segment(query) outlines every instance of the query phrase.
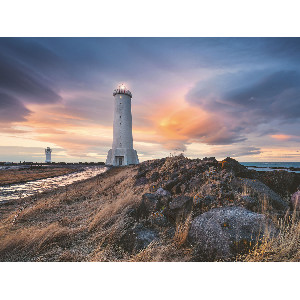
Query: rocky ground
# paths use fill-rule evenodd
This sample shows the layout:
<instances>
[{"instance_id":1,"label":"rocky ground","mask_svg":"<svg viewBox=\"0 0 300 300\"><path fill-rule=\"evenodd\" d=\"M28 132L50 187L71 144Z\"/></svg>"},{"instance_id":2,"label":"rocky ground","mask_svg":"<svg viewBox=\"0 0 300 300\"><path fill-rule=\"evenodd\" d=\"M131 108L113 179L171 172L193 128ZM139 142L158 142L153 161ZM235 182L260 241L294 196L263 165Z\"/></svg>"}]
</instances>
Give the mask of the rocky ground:
<instances>
[{"instance_id":1,"label":"rocky ground","mask_svg":"<svg viewBox=\"0 0 300 300\"><path fill-rule=\"evenodd\" d=\"M32 167L30 168L19 169L9 170L0 170L0 186L5 185L19 183L24 182L41 179L57 176L64 175L71 173L75 171L74 168L60 167L55 168L51 167Z\"/></svg>"},{"instance_id":2,"label":"rocky ground","mask_svg":"<svg viewBox=\"0 0 300 300\"><path fill-rule=\"evenodd\" d=\"M300 207L300 175L284 171L264 172L251 171L230 157L220 162L212 158L190 160L182 155L144 162L139 165L111 169L105 173L94 178L46 193L0 206L0 260L5 261L237 261L300 261L299 237L300 229L298 211Z\"/></svg>"}]
</instances>

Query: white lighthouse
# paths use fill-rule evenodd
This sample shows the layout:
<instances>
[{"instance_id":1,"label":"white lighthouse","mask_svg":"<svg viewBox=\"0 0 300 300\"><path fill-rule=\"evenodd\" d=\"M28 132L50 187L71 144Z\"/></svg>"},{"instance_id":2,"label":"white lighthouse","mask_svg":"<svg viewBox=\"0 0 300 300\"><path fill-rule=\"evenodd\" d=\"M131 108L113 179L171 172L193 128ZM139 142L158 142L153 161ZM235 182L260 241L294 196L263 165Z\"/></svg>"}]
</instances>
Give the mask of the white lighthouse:
<instances>
[{"instance_id":1,"label":"white lighthouse","mask_svg":"<svg viewBox=\"0 0 300 300\"><path fill-rule=\"evenodd\" d=\"M52 149L49 147L48 146L45 150L46 158L45 162L47 163L51 163L51 155Z\"/></svg>"},{"instance_id":2,"label":"white lighthouse","mask_svg":"<svg viewBox=\"0 0 300 300\"><path fill-rule=\"evenodd\" d=\"M113 93L114 99L114 112L113 135L113 140L112 149L109 150L106 162L107 165L120 166L125 165L138 164L139 162L137 152L133 148L132 124L131 103L132 94L123 84L116 89L115 89Z\"/></svg>"}]
</instances>

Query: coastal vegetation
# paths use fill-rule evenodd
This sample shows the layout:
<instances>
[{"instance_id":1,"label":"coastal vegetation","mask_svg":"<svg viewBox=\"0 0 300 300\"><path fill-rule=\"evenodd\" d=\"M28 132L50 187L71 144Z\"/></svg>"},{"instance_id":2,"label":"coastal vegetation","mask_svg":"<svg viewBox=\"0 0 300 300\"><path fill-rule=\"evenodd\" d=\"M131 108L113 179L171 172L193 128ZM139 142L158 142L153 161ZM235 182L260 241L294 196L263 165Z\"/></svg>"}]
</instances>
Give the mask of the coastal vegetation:
<instances>
[{"instance_id":1,"label":"coastal vegetation","mask_svg":"<svg viewBox=\"0 0 300 300\"><path fill-rule=\"evenodd\" d=\"M300 251L299 242L300 228L297 202L291 202L292 195L296 193L300 184L299 174L278 171L263 173L248 169L229 157L221 162L213 158L197 159L189 159L182 155L148 161L135 166L113 167L106 172L93 178L30 197L0 204L0 261L7 261L300 261Z\"/></svg>"}]
</instances>

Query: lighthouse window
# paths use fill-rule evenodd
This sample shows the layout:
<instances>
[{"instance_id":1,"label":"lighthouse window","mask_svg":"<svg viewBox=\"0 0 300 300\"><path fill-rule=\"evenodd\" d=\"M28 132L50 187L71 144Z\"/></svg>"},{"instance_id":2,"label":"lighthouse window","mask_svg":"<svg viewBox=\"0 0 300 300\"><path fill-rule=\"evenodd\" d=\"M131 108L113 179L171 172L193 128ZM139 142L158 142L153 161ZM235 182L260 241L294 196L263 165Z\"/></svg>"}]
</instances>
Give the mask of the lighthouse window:
<instances>
[{"instance_id":1,"label":"lighthouse window","mask_svg":"<svg viewBox=\"0 0 300 300\"><path fill-rule=\"evenodd\" d=\"M121 116L120 117L121 119Z\"/></svg>"}]
</instances>

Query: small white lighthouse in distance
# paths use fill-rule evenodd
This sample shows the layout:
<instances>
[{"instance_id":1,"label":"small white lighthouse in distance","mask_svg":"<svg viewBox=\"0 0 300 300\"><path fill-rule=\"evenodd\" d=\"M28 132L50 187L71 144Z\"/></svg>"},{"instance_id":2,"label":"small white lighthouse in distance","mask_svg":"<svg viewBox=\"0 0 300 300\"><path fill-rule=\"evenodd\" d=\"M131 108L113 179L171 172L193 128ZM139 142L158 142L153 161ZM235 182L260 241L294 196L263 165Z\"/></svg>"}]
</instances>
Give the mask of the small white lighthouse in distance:
<instances>
[{"instance_id":1,"label":"small white lighthouse in distance","mask_svg":"<svg viewBox=\"0 0 300 300\"><path fill-rule=\"evenodd\" d=\"M51 155L52 149L49 147L48 146L45 150L46 158L45 162L47 163L51 163Z\"/></svg>"},{"instance_id":2,"label":"small white lighthouse in distance","mask_svg":"<svg viewBox=\"0 0 300 300\"><path fill-rule=\"evenodd\" d=\"M114 112L113 135L113 140L112 149L109 150L106 162L107 165L120 166L125 165L138 164L139 162L137 152L133 148L132 124L131 103L132 93L122 84L113 92L114 100Z\"/></svg>"}]
</instances>

